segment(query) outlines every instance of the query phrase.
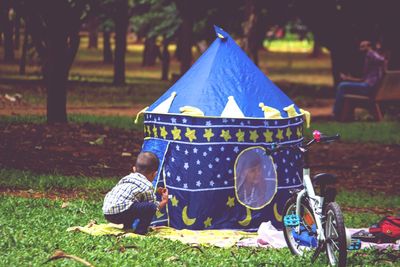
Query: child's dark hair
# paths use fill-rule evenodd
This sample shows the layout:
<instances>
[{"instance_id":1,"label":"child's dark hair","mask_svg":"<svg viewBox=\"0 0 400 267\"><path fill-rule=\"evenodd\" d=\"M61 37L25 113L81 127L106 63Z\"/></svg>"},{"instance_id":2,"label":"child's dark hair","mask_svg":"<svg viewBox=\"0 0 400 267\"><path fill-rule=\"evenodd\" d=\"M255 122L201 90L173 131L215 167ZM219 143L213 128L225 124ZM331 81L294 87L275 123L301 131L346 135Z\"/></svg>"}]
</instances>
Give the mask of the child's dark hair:
<instances>
[{"instance_id":1,"label":"child's dark hair","mask_svg":"<svg viewBox=\"0 0 400 267\"><path fill-rule=\"evenodd\" d=\"M138 155L135 166L136 167L136 171L143 174L149 174L153 172L158 170L159 162L159 160L156 155L151 152L142 152Z\"/></svg>"}]
</instances>

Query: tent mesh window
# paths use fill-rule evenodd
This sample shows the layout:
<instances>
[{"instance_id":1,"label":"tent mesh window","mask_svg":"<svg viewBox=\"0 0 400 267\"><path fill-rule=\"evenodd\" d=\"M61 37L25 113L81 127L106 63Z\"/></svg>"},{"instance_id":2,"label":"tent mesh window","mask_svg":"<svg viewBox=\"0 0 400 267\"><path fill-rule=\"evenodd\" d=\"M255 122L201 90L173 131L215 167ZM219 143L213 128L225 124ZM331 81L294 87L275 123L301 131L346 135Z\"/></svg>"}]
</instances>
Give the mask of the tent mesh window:
<instances>
[{"instance_id":1,"label":"tent mesh window","mask_svg":"<svg viewBox=\"0 0 400 267\"><path fill-rule=\"evenodd\" d=\"M274 196L277 190L277 175L274 163L272 157L266 154L264 149L260 147L251 147L244 150L238 155L235 166L235 189L237 198L241 204L253 209L258 209L263 207L270 203Z\"/></svg>"}]
</instances>

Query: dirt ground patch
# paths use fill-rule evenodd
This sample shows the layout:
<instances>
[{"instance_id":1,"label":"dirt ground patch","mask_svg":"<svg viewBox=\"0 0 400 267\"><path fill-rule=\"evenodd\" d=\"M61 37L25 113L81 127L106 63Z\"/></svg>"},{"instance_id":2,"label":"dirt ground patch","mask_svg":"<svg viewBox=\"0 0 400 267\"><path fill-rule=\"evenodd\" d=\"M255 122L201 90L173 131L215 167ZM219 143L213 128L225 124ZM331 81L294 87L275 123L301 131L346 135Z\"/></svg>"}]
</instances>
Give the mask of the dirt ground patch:
<instances>
[{"instance_id":1,"label":"dirt ground patch","mask_svg":"<svg viewBox=\"0 0 400 267\"><path fill-rule=\"evenodd\" d=\"M141 132L133 130L109 129L111 128L89 124L70 124L65 125L25 124L0 124L0 168L12 168L33 171L37 173L54 173L66 175L80 175L92 177L120 177L128 173L142 144L143 136ZM314 146L311 152L311 161L314 165L313 173L324 172L336 174L339 179L339 187L351 190L367 190L373 192L384 192L390 194L398 194L400 186L400 174L399 170L400 154L400 145L392 145L345 143L338 142L330 145Z\"/></svg>"}]
</instances>

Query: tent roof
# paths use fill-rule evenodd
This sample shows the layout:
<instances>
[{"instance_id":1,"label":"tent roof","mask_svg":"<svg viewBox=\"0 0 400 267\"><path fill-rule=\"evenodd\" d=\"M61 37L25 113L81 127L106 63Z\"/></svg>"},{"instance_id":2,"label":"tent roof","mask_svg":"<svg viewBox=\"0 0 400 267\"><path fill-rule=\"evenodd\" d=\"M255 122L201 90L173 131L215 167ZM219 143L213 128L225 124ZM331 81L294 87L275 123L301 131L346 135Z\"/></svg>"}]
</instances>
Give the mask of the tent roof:
<instances>
[{"instance_id":1,"label":"tent roof","mask_svg":"<svg viewBox=\"0 0 400 267\"><path fill-rule=\"evenodd\" d=\"M154 103L149 108L147 112L179 114L182 112L181 108L187 106L193 107L202 111L204 116L219 117L229 117L230 110L231 108L233 113L238 113L245 117L264 118L264 111L258 106L262 103L279 111L282 118L286 118L289 114L283 109L293 104L293 101L284 94L248 57L229 35L220 28L215 26L217 38L211 45L186 73ZM164 104L164 112L160 112L159 105ZM295 105L295 109L298 113L299 109Z\"/></svg>"}]
</instances>

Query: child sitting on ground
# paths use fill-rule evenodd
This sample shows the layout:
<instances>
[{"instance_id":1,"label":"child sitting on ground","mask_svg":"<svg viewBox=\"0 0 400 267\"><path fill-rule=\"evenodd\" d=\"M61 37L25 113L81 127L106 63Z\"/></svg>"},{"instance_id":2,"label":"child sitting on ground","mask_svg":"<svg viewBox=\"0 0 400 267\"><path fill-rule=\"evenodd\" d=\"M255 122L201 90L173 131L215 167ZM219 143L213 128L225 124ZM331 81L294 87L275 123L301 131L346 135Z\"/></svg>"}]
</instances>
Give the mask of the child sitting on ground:
<instances>
[{"instance_id":1,"label":"child sitting on ground","mask_svg":"<svg viewBox=\"0 0 400 267\"><path fill-rule=\"evenodd\" d=\"M148 231L148 227L157 209L161 209L168 203L168 190L159 188L157 192L161 194L162 198L161 202L156 201L156 197L154 193L154 189L152 183L157 173L159 162L157 156L150 152L143 152L138 155L136 163L133 168L133 172L121 179L117 184L105 197L102 210L107 221L118 224L123 224L124 230L132 229L132 224L136 219L140 219L134 233L145 235Z\"/></svg>"}]
</instances>

